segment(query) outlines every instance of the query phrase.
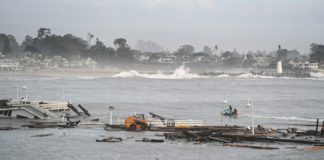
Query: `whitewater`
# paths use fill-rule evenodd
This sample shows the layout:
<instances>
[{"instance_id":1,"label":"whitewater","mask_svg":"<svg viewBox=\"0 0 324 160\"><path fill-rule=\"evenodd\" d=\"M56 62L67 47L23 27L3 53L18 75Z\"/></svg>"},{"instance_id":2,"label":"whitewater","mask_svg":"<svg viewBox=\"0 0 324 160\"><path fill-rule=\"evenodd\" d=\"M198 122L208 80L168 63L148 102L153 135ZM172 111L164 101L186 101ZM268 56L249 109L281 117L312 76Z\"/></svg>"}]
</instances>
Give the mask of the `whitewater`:
<instances>
[{"instance_id":1,"label":"whitewater","mask_svg":"<svg viewBox=\"0 0 324 160\"><path fill-rule=\"evenodd\" d=\"M202 78L206 78L206 76L201 76L197 74L191 73L190 68L185 66L184 64L178 68L174 70L175 71L170 74L164 73L160 71L157 71L157 73L151 74L140 73L134 70L126 71L120 73L113 76L115 78L125 78L136 77L154 79L185 79Z\"/></svg>"},{"instance_id":2,"label":"whitewater","mask_svg":"<svg viewBox=\"0 0 324 160\"><path fill-rule=\"evenodd\" d=\"M119 73L112 76L114 78L132 78L139 77L137 78L158 79L172 79L170 80L179 79L187 79L218 78L229 78L248 79L273 79L277 78L282 79L299 79L301 78L289 77L278 77L263 75L258 75L250 73L244 73L237 75L231 75L226 73L215 76L208 76L200 75L196 73L192 73L189 67L186 67L184 63L181 66L177 68L172 72L170 73L166 73L159 70L155 73L141 73L135 70L124 71ZM324 74L319 72L311 72L310 74L311 78L306 78L304 79L317 80L324 80Z\"/></svg>"}]
</instances>

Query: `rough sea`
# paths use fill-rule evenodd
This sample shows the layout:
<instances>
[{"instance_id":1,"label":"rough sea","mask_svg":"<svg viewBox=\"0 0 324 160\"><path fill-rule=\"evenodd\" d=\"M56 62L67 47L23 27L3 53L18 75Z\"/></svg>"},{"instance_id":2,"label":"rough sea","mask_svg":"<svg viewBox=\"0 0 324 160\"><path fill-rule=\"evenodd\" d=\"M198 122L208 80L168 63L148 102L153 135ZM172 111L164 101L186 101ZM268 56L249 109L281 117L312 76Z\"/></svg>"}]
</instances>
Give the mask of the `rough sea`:
<instances>
[{"instance_id":1,"label":"rough sea","mask_svg":"<svg viewBox=\"0 0 324 160\"><path fill-rule=\"evenodd\" d=\"M222 103L225 98L230 104L237 109L240 115L238 118L224 118L223 123L230 125L236 125L251 126L251 109L246 107L248 100L253 103L256 125L267 127L280 128L295 127L303 129L316 129L304 125L315 124L317 116L322 122L324 118L324 78L301 79L297 78L283 78L256 76L247 74L234 77L224 75L216 77L203 77L189 72L183 67L171 74L158 73L154 74L142 74L135 71L128 71L112 76L95 77L81 76L19 76L9 77L2 73L0 79L0 98L16 98L16 89L18 85L20 89L19 97L27 96L29 100L50 101L69 101L75 104L81 104L89 110L93 118L100 117L100 122L107 123L109 115L109 106L115 106L114 114L124 118L135 113L143 113L147 116L152 112L169 118L182 119L194 119L203 120L205 125L220 125L220 112L229 106ZM153 143L135 142L136 139L141 139L145 137L164 138L155 136L156 132L141 132L105 131L101 125L95 126L82 125L78 128L68 129L53 128L49 129L23 129L7 131L0 131L0 160L29 160L42 159L55 160L59 159L94 160L100 159L111 160L173 160L177 159L188 160L231 159L240 160L250 159L264 160L269 159L273 160L280 159L302 160L307 159L323 159L324 151L303 151L304 145L288 144L267 144L281 148L277 150L262 150L243 148L225 147L218 143L196 144L184 141L166 141L162 143ZM9 126L18 127L28 120L6 119L0 119L0 126L5 127ZM96 140L107 136L117 136L125 139L120 143L97 143ZM37 134L54 134L47 137L30 137ZM26 86L25 91L20 88Z\"/></svg>"}]
</instances>

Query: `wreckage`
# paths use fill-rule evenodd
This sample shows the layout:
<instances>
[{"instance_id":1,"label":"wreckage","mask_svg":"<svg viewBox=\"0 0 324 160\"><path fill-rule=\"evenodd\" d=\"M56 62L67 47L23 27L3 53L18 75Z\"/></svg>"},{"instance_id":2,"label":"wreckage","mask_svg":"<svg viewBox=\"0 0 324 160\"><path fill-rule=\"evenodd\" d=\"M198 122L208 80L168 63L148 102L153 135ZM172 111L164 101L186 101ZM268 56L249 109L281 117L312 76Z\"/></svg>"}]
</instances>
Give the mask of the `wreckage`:
<instances>
[{"instance_id":1,"label":"wreckage","mask_svg":"<svg viewBox=\"0 0 324 160\"><path fill-rule=\"evenodd\" d=\"M71 114L70 110L71 111L73 112L78 116L84 116L82 115L90 116L90 114L85 108L78 104L79 108L84 112L81 112L69 102L55 102L33 101L28 101L24 99L20 100L3 99L1 100L0 101L0 117L11 118L16 118L37 119L53 119L57 118Z\"/></svg>"}]
</instances>

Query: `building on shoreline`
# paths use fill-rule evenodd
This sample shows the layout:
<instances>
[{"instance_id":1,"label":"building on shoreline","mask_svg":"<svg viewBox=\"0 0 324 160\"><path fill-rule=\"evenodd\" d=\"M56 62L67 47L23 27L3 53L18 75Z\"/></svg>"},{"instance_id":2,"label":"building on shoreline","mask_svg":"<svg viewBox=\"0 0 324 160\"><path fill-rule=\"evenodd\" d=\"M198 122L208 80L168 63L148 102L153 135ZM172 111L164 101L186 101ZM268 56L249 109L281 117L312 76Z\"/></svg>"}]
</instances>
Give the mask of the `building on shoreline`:
<instances>
[{"instance_id":1,"label":"building on shoreline","mask_svg":"<svg viewBox=\"0 0 324 160\"><path fill-rule=\"evenodd\" d=\"M17 60L11 59L0 59L0 70L3 71L15 71L19 70L19 62Z\"/></svg>"},{"instance_id":2,"label":"building on shoreline","mask_svg":"<svg viewBox=\"0 0 324 160\"><path fill-rule=\"evenodd\" d=\"M294 68L302 69L305 70L318 71L319 67L319 64L317 63L312 63L306 62L304 63L296 63L294 64Z\"/></svg>"}]
</instances>

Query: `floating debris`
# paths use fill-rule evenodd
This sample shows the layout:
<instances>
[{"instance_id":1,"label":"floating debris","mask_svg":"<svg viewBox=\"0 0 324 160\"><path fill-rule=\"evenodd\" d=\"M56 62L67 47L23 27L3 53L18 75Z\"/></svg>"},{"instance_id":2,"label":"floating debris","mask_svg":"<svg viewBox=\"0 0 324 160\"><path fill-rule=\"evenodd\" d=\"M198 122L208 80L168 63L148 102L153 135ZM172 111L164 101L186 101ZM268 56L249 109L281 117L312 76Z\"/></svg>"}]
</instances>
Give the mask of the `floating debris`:
<instances>
[{"instance_id":1,"label":"floating debris","mask_svg":"<svg viewBox=\"0 0 324 160\"><path fill-rule=\"evenodd\" d=\"M0 130L3 131L14 130L19 128L9 127L0 127Z\"/></svg>"},{"instance_id":2,"label":"floating debris","mask_svg":"<svg viewBox=\"0 0 324 160\"><path fill-rule=\"evenodd\" d=\"M98 139L97 138L96 142L121 142L123 139L119 137L106 137L108 138Z\"/></svg>"},{"instance_id":3,"label":"floating debris","mask_svg":"<svg viewBox=\"0 0 324 160\"><path fill-rule=\"evenodd\" d=\"M31 136L32 137L45 137L55 135L53 134L40 134Z\"/></svg>"},{"instance_id":4,"label":"floating debris","mask_svg":"<svg viewBox=\"0 0 324 160\"><path fill-rule=\"evenodd\" d=\"M260 149L268 149L268 150L281 149L277 147L261 146L252 145L240 144L232 144L224 143L223 146L239 147L247 148Z\"/></svg>"},{"instance_id":5,"label":"floating debris","mask_svg":"<svg viewBox=\"0 0 324 160\"><path fill-rule=\"evenodd\" d=\"M99 121L99 118L94 118L96 119L92 119L89 121Z\"/></svg>"},{"instance_id":6,"label":"floating debris","mask_svg":"<svg viewBox=\"0 0 324 160\"><path fill-rule=\"evenodd\" d=\"M152 139L148 138L144 138L141 140L134 140L137 142L148 142L161 143L165 141L162 139Z\"/></svg>"}]
</instances>

